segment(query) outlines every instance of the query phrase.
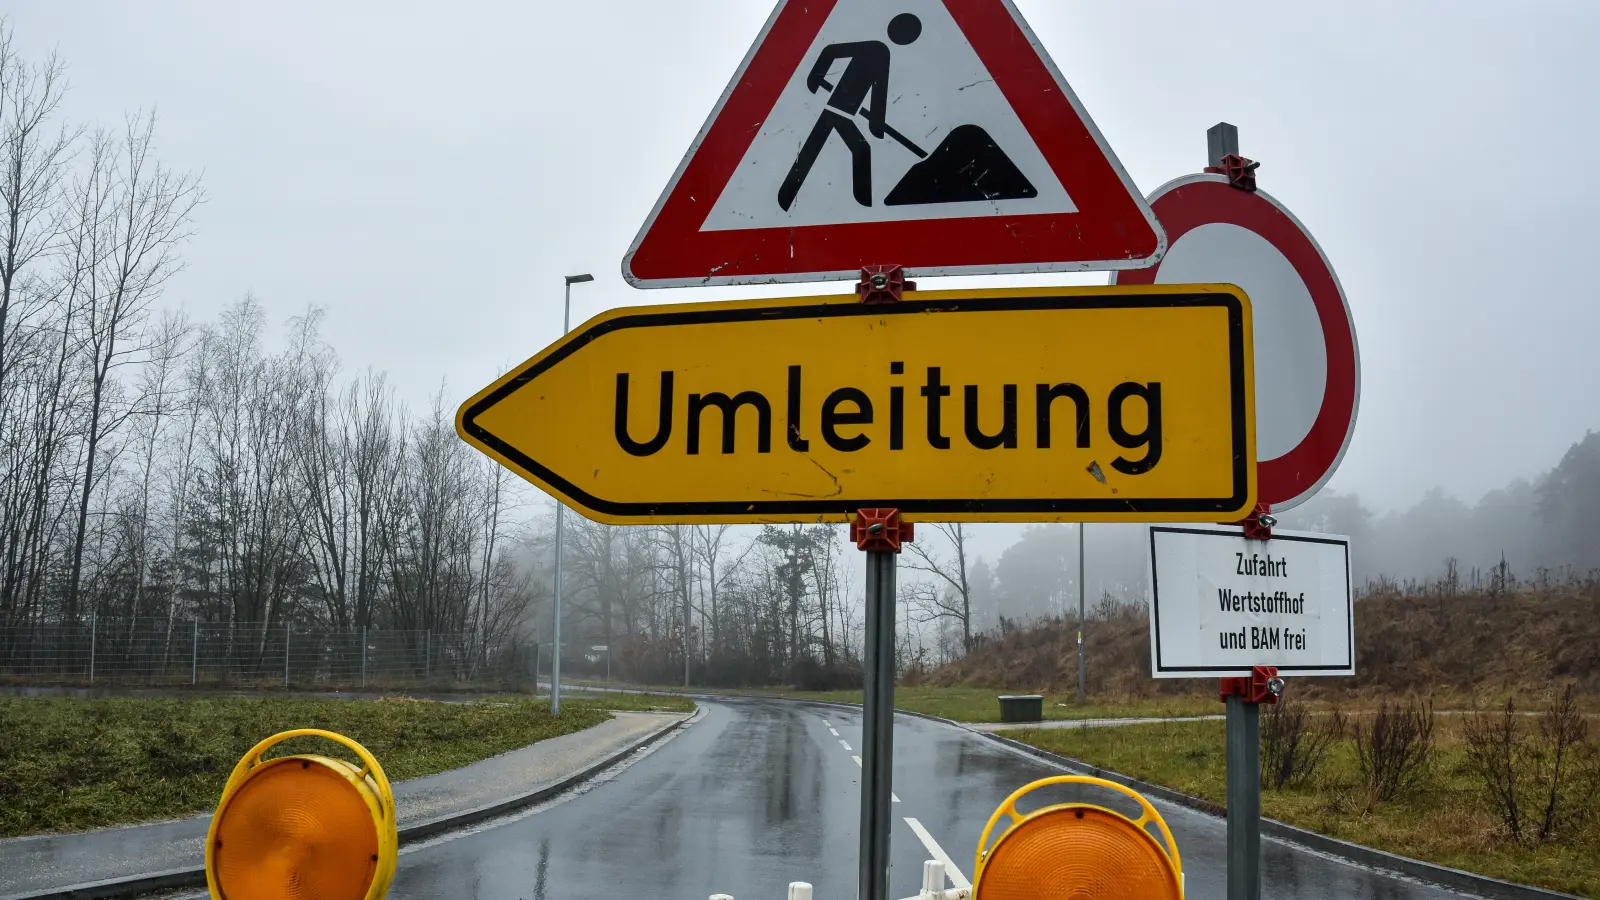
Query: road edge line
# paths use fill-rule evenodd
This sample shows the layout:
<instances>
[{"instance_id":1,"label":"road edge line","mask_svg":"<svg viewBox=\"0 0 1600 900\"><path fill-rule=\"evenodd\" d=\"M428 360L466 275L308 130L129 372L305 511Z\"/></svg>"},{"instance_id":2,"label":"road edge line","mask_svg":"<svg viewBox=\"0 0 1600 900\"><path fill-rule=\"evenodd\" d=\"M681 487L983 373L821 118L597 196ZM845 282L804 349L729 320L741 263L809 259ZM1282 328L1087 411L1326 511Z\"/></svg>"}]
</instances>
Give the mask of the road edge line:
<instances>
[{"instance_id":1,"label":"road edge line","mask_svg":"<svg viewBox=\"0 0 1600 900\"><path fill-rule=\"evenodd\" d=\"M691 714L654 731L587 768L558 782L506 800L398 828L399 845L402 846L482 822L542 802L588 781L669 734L698 720L703 716L705 708L701 705ZM121 900L155 892L207 886L205 867L170 870L117 879L109 879L50 889L42 892L5 895L0 900Z\"/></svg>"}]
</instances>

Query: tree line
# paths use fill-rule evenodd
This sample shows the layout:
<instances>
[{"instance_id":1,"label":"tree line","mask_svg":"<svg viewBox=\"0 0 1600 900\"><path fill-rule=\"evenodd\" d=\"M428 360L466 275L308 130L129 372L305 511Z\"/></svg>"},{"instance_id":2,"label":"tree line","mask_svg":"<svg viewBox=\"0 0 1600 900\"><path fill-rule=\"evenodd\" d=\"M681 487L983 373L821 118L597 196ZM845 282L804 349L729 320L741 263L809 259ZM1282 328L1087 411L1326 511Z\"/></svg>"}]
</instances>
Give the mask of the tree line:
<instances>
[{"instance_id":1,"label":"tree line","mask_svg":"<svg viewBox=\"0 0 1600 900\"><path fill-rule=\"evenodd\" d=\"M343 373L313 308L274 329L260 300L246 295L209 322L194 322L163 300L205 195L197 176L166 166L155 153L155 117L137 112L113 129L78 125L66 118L63 63L24 60L0 31L0 627L107 617L248 624L266 633L283 625L409 630L459 635L477 660L509 642L549 644L554 582L553 515L523 483L458 440L443 386L420 413L407 408L381 372ZM568 665L652 682L858 684L862 580L841 526L607 526L574 517L562 546ZM1379 576L1424 577L1455 556L1475 567L1600 566L1600 435L1589 435L1539 480L1513 483L1470 507L1434 492L1412 509L1375 517L1352 496L1326 492L1284 518L1284 525L1351 534L1359 583ZM972 553L973 525L928 524L903 557L898 613L902 667L930 666L959 657L1012 621L1077 615L1077 526L1033 526L992 563ZM1087 529L1088 602L1096 619L1142 599L1145 564L1139 525L1097 525Z\"/></svg>"},{"instance_id":2,"label":"tree line","mask_svg":"<svg viewBox=\"0 0 1600 900\"><path fill-rule=\"evenodd\" d=\"M474 455L457 439L441 393L423 415L408 413L380 373L340 379L336 355L320 336L317 309L294 318L274 351L261 302L247 295L210 322L196 323L160 302L170 279L183 268L182 248L204 196L198 176L166 166L155 153L155 116L136 112L115 129L75 125L62 112L66 86L61 60L26 61L0 31L0 626L82 621L91 616L248 623L265 631L286 623L414 629L487 636L509 634L536 589L511 561L513 496L510 475Z\"/></svg>"},{"instance_id":3,"label":"tree line","mask_svg":"<svg viewBox=\"0 0 1600 900\"><path fill-rule=\"evenodd\" d=\"M444 387L422 413L407 410L381 372L342 373L337 355L321 334L322 312L311 308L276 329L259 298L244 296L211 321L195 322L163 299L205 196L198 176L167 166L156 153L155 117L136 112L114 129L72 123L63 107L67 87L61 59L23 59L7 30L0 33L0 629L107 618L244 624L265 635L284 626L398 629L464 635L481 658L507 640L548 643L553 587L552 515L529 505L531 490L457 439ZM839 527L672 526L616 528L575 518L564 545L569 653L588 643L607 646L626 675L660 681L692 676L732 683L836 679L857 665L861 612Z\"/></svg>"}]
</instances>

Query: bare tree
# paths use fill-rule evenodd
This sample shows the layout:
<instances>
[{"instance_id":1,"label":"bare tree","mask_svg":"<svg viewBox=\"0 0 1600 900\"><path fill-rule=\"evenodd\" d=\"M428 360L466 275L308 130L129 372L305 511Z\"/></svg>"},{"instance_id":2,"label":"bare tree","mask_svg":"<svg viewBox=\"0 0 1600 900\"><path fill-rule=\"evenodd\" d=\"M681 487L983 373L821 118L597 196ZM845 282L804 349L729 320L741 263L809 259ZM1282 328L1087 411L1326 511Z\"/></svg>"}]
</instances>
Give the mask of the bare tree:
<instances>
[{"instance_id":1,"label":"bare tree","mask_svg":"<svg viewBox=\"0 0 1600 900\"><path fill-rule=\"evenodd\" d=\"M150 613L145 608L145 590L151 558L150 536L152 520L151 500L161 442L181 400L177 395L180 361L185 350L190 328L187 318L179 312L169 311L160 317L151 334L150 358L140 373L138 414L134 419L135 432L141 444L136 499L136 520L133 524L135 568L128 612L129 617Z\"/></svg>"},{"instance_id":2,"label":"bare tree","mask_svg":"<svg viewBox=\"0 0 1600 900\"><path fill-rule=\"evenodd\" d=\"M929 541L920 540L907 544L912 556L903 566L908 569L929 574L949 588L918 594L919 608L925 620L950 618L960 625L963 653L972 650L971 586L968 575L968 533L962 523L934 523L932 528L944 537L950 549L950 556L937 553Z\"/></svg>"},{"instance_id":3,"label":"bare tree","mask_svg":"<svg viewBox=\"0 0 1600 900\"><path fill-rule=\"evenodd\" d=\"M7 381L16 363L14 354L18 326L13 313L21 292L20 280L29 266L50 250L60 233L60 186L64 168L78 132L63 125L51 127L66 87L61 60L52 55L41 65L28 65L14 52L11 27L0 21L0 433L6 429Z\"/></svg>"},{"instance_id":4,"label":"bare tree","mask_svg":"<svg viewBox=\"0 0 1600 900\"><path fill-rule=\"evenodd\" d=\"M393 391L383 375L368 372L364 378L352 382L347 389L342 412L349 446L348 455L354 498L355 561L350 567L356 581L353 608L337 610L337 623L369 625L394 543L384 538L392 532L400 501L400 473L407 451L408 436L404 415L395 408Z\"/></svg>"},{"instance_id":5,"label":"bare tree","mask_svg":"<svg viewBox=\"0 0 1600 900\"><path fill-rule=\"evenodd\" d=\"M688 687L691 681L692 601L692 588L694 556L693 534L689 526L673 525L660 527L657 532L666 551L674 586L681 604L680 636L683 659L683 686Z\"/></svg>"},{"instance_id":6,"label":"bare tree","mask_svg":"<svg viewBox=\"0 0 1600 900\"><path fill-rule=\"evenodd\" d=\"M130 117L120 141L103 133L95 137L88 171L78 186L80 216L68 232L76 265L73 274L74 292L84 309L83 343L91 365L91 390L79 509L65 605L68 617L76 614L90 499L96 484L96 468L101 442L121 421L108 420L106 405L112 372L149 349L138 335L150 308L169 278L183 267L175 247L186 238L193 211L202 198L197 178L172 171L151 156L154 133L154 115Z\"/></svg>"},{"instance_id":7,"label":"bare tree","mask_svg":"<svg viewBox=\"0 0 1600 900\"><path fill-rule=\"evenodd\" d=\"M713 654L722 647L722 636L719 608L719 595L755 546L754 542L749 542L739 554L728 561L725 554L731 524L696 526L694 530L698 540L696 551L706 570L705 584L708 597L702 613L709 612L709 640Z\"/></svg>"},{"instance_id":8,"label":"bare tree","mask_svg":"<svg viewBox=\"0 0 1600 900\"><path fill-rule=\"evenodd\" d=\"M61 388L69 382L70 342L55 330L61 325L55 287L48 275L33 270L57 245L63 209L60 186L77 132L54 122L65 88L62 63L52 56L41 65L29 65L14 51L11 29L0 21L0 622L23 613L37 600L47 557L62 433ZM60 349L59 366L51 366L50 348Z\"/></svg>"}]
</instances>

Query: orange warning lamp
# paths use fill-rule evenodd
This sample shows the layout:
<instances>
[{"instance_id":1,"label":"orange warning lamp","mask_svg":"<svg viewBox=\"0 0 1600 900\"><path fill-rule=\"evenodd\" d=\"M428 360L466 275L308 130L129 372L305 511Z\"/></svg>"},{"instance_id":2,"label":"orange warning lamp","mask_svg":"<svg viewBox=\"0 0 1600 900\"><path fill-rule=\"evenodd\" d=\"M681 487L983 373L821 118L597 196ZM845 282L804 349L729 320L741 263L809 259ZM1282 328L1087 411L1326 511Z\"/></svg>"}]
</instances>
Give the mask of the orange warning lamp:
<instances>
[{"instance_id":1,"label":"orange warning lamp","mask_svg":"<svg viewBox=\"0 0 1600 900\"><path fill-rule=\"evenodd\" d=\"M974 877L974 900L1177 900L1183 900L1182 867L1177 847L1161 815L1142 796L1120 784L1087 776L1056 776L1034 782L1013 793L991 817L979 840ZM1107 788L1135 799L1143 812L1137 821L1105 807L1081 802L1050 805L1026 814L1016 811L1016 801L1035 789L1055 784L1084 784ZM989 839L1003 815L1011 820L990 846ZM1166 846L1162 846L1145 827L1154 822Z\"/></svg>"},{"instance_id":2,"label":"orange warning lamp","mask_svg":"<svg viewBox=\"0 0 1600 900\"><path fill-rule=\"evenodd\" d=\"M379 900L386 895L394 873L398 846L392 790L382 768L367 750L350 738L318 729L298 729L277 734L253 747L233 770L209 827L205 858L208 887L213 900L279 900L297 898L321 900ZM362 761L362 767L321 755L296 755L263 761L264 754L278 743L299 736L319 736L347 747Z\"/></svg>"}]
</instances>

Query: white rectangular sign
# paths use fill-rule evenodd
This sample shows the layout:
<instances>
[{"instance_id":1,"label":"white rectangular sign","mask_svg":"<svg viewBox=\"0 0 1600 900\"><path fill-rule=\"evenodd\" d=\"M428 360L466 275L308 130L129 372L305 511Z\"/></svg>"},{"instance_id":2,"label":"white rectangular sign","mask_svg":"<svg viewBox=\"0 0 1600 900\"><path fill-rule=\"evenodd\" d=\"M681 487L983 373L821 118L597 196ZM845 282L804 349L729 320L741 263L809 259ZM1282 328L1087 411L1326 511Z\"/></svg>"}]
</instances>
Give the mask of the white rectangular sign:
<instances>
[{"instance_id":1,"label":"white rectangular sign","mask_svg":"<svg viewBox=\"0 0 1600 900\"><path fill-rule=\"evenodd\" d=\"M1154 526L1150 528L1152 670L1156 678L1248 676L1252 666L1276 666L1283 675L1354 675L1352 601L1350 583L1348 537L1276 530L1269 541L1246 540L1241 528L1226 526Z\"/></svg>"}]
</instances>

